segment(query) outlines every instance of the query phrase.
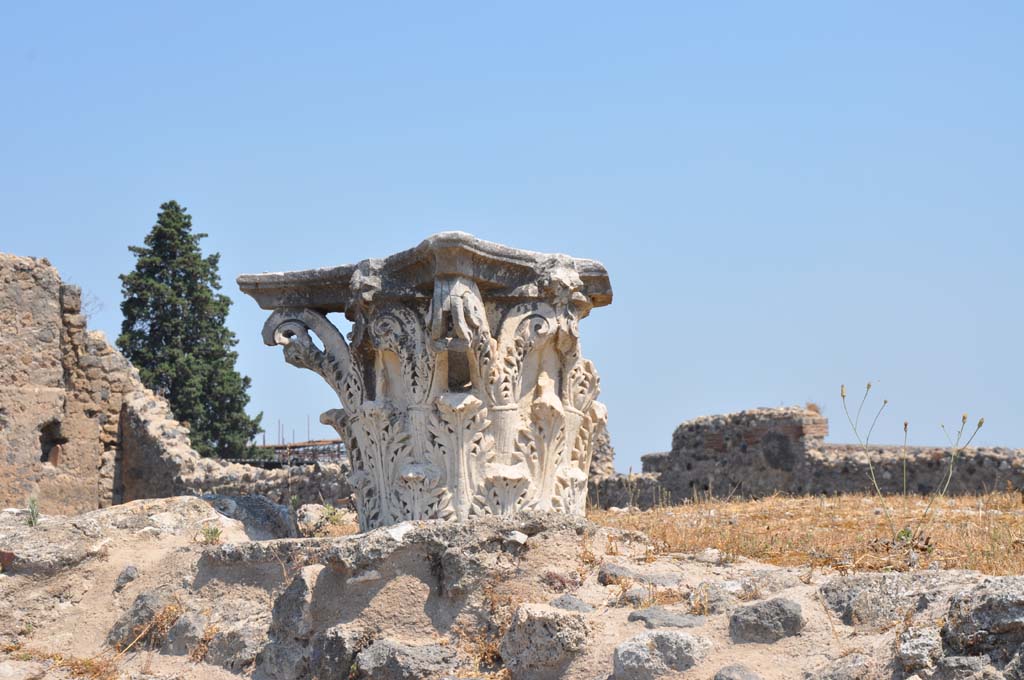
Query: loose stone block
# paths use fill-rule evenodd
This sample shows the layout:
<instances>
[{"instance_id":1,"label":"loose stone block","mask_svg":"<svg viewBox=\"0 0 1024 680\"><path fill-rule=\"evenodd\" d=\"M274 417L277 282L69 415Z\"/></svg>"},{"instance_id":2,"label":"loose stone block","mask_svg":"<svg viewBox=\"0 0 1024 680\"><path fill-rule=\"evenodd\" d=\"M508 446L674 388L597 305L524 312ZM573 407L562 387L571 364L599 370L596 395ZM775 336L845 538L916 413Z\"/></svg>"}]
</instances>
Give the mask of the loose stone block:
<instances>
[{"instance_id":1,"label":"loose stone block","mask_svg":"<svg viewBox=\"0 0 1024 680\"><path fill-rule=\"evenodd\" d=\"M806 626L799 603L785 598L777 598L735 609L731 617L729 631L734 642L773 643L785 637L797 635Z\"/></svg>"}]
</instances>

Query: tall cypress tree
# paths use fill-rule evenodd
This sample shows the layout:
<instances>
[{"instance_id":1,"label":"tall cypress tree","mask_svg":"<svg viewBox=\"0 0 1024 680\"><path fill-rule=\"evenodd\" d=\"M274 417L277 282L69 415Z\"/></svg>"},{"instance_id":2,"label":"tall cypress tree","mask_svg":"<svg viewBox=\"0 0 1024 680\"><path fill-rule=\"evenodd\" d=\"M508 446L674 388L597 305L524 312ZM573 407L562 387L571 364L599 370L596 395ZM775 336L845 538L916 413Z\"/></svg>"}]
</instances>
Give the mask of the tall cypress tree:
<instances>
[{"instance_id":1,"label":"tall cypress tree","mask_svg":"<svg viewBox=\"0 0 1024 680\"><path fill-rule=\"evenodd\" d=\"M121 308L124 318L117 345L139 370L143 384L166 397L176 418L190 425L192 446L204 456L242 457L251 451L250 441L260 429L261 414L251 419L244 409L249 400L247 393L251 381L235 370L237 340L225 324L231 300L220 292L219 253L203 257L199 242L208 234L192 232L192 217L174 200L161 205L157 220L141 247L129 246L136 259L135 271L120 276L123 298Z\"/></svg>"}]
</instances>

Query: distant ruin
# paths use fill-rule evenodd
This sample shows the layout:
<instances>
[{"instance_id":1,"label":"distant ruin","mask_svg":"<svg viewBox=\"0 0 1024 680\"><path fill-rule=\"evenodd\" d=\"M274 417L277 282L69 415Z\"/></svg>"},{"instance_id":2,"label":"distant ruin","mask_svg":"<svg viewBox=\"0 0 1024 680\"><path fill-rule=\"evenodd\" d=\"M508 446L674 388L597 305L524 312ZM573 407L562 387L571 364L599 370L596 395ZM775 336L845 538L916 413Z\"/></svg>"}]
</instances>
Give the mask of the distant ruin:
<instances>
[{"instance_id":1,"label":"distant ruin","mask_svg":"<svg viewBox=\"0 0 1024 680\"><path fill-rule=\"evenodd\" d=\"M825 443L829 430L828 420L816 411L798 407L756 409L725 415L704 416L680 424L673 434L671 451L642 456L642 473L635 475L614 475L595 480L591 489L591 501L606 506L638 505L642 507L710 497L722 498L761 497L773 494L812 495L873 491L868 471L868 455L874 465L876 477L884 494L903 493L903 466L905 453L908 493L929 494L945 479L952 451L939 447L907 447L871 444L866 453L860 445ZM1024 487L1024 450L1001 448L974 448L966 450L957 462L949 490L952 495Z\"/></svg>"},{"instance_id":2,"label":"distant ruin","mask_svg":"<svg viewBox=\"0 0 1024 680\"><path fill-rule=\"evenodd\" d=\"M592 363L580 355L579 322L595 307L611 304L612 293L608 275L601 263L559 255L534 253L483 241L461 232L445 232L429 237L416 247L384 259L315 270L242 276L237 283L271 314L262 332L266 345L282 345L287 362L317 372L334 389L343 408L324 412L321 421L334 427L346 443L352 466L350 477L363 531L411 519L465 519L474 514L514 514L522 510L552 510L575 515L584 514L594 437L607 419L607 410L596 400L600 381ZM354 324L349 343L326 315L341 312Z\"/></svg>"},{"instance_id":3,"label":"distant ruin","mask_svg":"<svg viewBox=\"0 0 1024 680\"><path fill-rule=\"evenodd\" d=\"M0 507L24 507L32 497L46 514L75 514L136 499L215 492L234 494L260 493L278 502L320 502L348 496L350 492L339 465L321 464L271 470L199 457L189 444L188 428L174 420L166 401L142 386L137 372L117 350L109 345L102 332L89 331L81 309L81 292L77 286L62 283L57 270L44 259L0 254Z\"/></svg>"},{"instance_id":4,"label":"distant ruin","mask_svg":"<svg viewBox=\"0 0 1024 680\"><path fill-rule=\"evenodd\" d=\"M141 498L212 493L261 494L279 503L329 503L352 494L345 467L327 462L272 470L200 457L190 446L187 427L174 419L167 402L141 385L137 372L100 332L89 331L81 309L81 291L64 282L47 260L0 254L0 507L23 507L34 496L44 513L73 514ZM561 417L569 421L584 413L579 429L589 437L589 502L602 507L682 502L697 497L760 497L772 494L828 494L871 491L865 454L857 445L825 443L829 422L818 413L800 408L758 409L727 415L706 416L682 423L673 434L671 451L644 455L642 472L632 475L616 474L604 410L599 406L566 408L563 400ZM959 461L948 492L962 494L1012 487L1024 488L1024 449L970 448ZM950 452L940 447L907 447L908 492L926 493L934 489L947 469ZM884 493L901 493L903 454L899 446L873 445L868 449ZM561 329L553 335L542 333L527 354L573 358L557 345L567 334ZM533 362L531 383L517 388L524 404L536 403L540 372ZM605 304L611 291L588 292L595 304ZM585 267L580 282L593 287L599 279ZM562 472L562 477L581 485L584 475ZM585 458L575 451L571 459L582 473ZM445 337L458 310L441 326ZM431 297L420 287L421 305ZM400 367L390 378L402 380ZM499 325L488 317L490 329ZM451 375L440 387L451 385Z\"/></svg>"}]
</instances>

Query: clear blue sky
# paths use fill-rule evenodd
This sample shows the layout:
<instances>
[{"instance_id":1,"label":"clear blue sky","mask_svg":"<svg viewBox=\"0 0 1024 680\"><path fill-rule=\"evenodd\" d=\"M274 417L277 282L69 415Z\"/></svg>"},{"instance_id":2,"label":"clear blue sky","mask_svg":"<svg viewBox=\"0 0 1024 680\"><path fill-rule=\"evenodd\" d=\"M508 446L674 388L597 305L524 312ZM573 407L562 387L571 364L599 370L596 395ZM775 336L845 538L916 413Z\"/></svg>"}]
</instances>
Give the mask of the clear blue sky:
<instances>
[{"instance_id":1,"label":"clear blue sky","mask_svg":"<svg viewBox=\"0 0 1024 680\"><path fill-rule=\"evenodd\" d=\"M209 250L221 252L224 289L235 301L229 322L239 338L240 369L253 378L252 403L273 434L278 418L301 439L319 412L336 404L318 377L291 367L258 337L265 314L233 284L239 273L333 265L396 252L439 230L460 229L514 246L601 259L611 274L616 300L583 322L584 350L598 365L620 469L638 465L641 453L667 449L676 424L702 414L815 400L832 420L832 441L852 440L841 416L838 385L872 381L891 404L875 439L898 442L905 417L914 443L941 443L940 422L955 424L964 410L987 419L981 443L1024 446L1022 336L1024 224L1024 3L417 3L310 4L146 3L4 3L0 11L0 250L46 257L104 304L91 323L114 338L120 326L118 274L134 266L126 246L142 242L161 202L173 198L188 206Z\"/></svg>"}]
</instances>

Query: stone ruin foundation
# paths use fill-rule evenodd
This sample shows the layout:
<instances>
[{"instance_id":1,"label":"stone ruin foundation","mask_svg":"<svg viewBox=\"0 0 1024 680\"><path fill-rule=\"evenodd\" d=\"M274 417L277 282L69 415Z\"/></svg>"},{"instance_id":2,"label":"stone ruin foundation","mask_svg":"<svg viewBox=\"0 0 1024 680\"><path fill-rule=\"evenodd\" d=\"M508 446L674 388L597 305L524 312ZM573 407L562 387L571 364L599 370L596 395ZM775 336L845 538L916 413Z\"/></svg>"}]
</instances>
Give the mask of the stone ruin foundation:
<instances>
[{"instance_id":1,"label":"stone ruin foundation","mask_svg":"<svg viewBox=\"0 0 1024 680\"><path fill-rule=\"evenodd\" d=\"M671 451L642 456L642 473L634 475L611 475L593 479L590 501L605 507L635 505L642 507L683 502L694 498L761 497L776 494L811 495L873 492L867 466L870 457L883 494L903 493L903 464L905 455L908 493L929 494L945 479L952 451L941 447L907 447L872 444L866 451L857 444L834 444L823 441L829 431L828 419L816 411L798 407L754 409L731 414L704 416L680 424L673 434ZM950 494L967 494L1009 488L1024 489L1024 449L980 448L965 449L958 458L949 488Z\"/></svg>"},{"instance_id":2,"label":"stone ruin foundation","mask_svg":"<svg viewBox=\"0 0 1024 680\"><path fill-rule=\"evenodd\" d=\"M333 426L346 443L352 466L350 478L363 531L411 519L465 519L472 515L513 514L526 509L552 510L574 515L584 514L595 435L608 417L597 397L600 383L593 364L581 355L578 323L595 307L610 304L613 295L606 270L596 261L513 249L454 231L430 236L417 247L389 257L323 269L241 276L238 285L264 308L273 311L262 332L266 345L282 345L287 362L317 372L334 389L343 408L326 411L320 420ZM349 342L327 316L342 312L353 325Z\"/></svg>"}]
</instances>

